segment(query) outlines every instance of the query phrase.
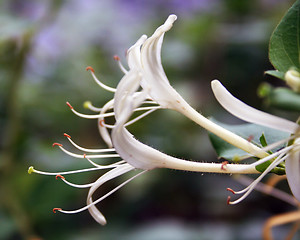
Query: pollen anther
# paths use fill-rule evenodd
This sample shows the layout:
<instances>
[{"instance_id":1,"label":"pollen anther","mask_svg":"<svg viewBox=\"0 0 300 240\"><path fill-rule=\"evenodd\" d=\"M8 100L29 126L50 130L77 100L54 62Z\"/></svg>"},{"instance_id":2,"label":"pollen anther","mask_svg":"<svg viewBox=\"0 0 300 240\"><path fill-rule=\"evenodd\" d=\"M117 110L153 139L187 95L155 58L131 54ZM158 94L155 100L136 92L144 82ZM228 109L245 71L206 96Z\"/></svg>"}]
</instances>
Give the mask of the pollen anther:
<instances>
[{"instance_id":1,"label":"pollen anther","mask_svg":"<svg viewBox=\"0 0 300 240\"><path fill-rule=\"evenodd\" d=\"M104 127L104 119L102 119L99 121L99 125L102 127Z\"/></svg>"},{"instance_id":2,"label":"pollen anther","mask_svg":"<svg viewBox=\"0 0 300 240\"><path fill-rule=\"evenodd\" d=\"M59 175L56 175L55 179L56 177L56 181L58 178L65 179L65 177L61 175L57 174Z\"/></svg>"},{"instance_id":3,"label":"pollen anther","mask_svg":"<svg viewBox=\"0 0 300 240\"><path fill-rule=\"evenodd\" d=\"M53 208L53 213L57 213L55 212L58 211L63 210L60 208Z\"/></svg>"},{"instance_id":4,"label":"pollen anther","mask_svg":"<svg viewBox=\"0 0 300 240\"><path fill-rule=\"evenodd\" d=\"M71 136L65 133L64 132L64 136L68 138L71 138Z\"/></svg>"},{"instance_id":5,"label":"pollen anther","mask_svg":"<svg viewBox=\"0 0 300 240\"><path fill-rule=\"evenodd\" d=\"M28 169L28 174L30 174L34 172L34 167L32 166L31 165Z\"/></svg>"},{"instance_id":6,"label":"pollen anther","mask_svg":"<svg viewBox=\"0 0 300 240\"><path fill-rule=\"evenodd\" d=\"M114 58L115 59L113 60L120 61L120 57L118 55L114 55L113 59Z\"/></svg>"},{"instance_id":7,"label":"pollen anther","mask_svg":"<svg viewBox=\"0 0 300 240\"><path fill-rule=\"evenodd\" d=\"M86 67L86 71L90 70L90 71L94 73L95 72L93 68L91 66L87 66L89 67Z\"/></svg>"},{"instance_id":8,"label":"pollen anther","mask_svg":"<svg viewBox=\"0 0 300 240\"><path fill-rule=\"evenodd\" d=\"M235 194L235 191L230 188L227 188L227 191L229 191L234 194Z\"/></svg>"},{"instance_id":9,"label":"pollen anther","mask_svg":"<svg viewBox=\"0 0 300 240\"><path fill-rule=\"evenodd\" d=\"M72 105L68 102L65 103L71 108L69 109L73 109Z\"/></svg>"},{"instance_id":10,"label":"pollen anther","mask_svg":"<svg viewBox=\"0 0 300 240\"><path fill-rule=\"evenodd\" d=\"M52 147L57 146L61 146L59 147L64 146L62 144L58 143L54 143L53 142Z\"/></svg>"}]
</instances>

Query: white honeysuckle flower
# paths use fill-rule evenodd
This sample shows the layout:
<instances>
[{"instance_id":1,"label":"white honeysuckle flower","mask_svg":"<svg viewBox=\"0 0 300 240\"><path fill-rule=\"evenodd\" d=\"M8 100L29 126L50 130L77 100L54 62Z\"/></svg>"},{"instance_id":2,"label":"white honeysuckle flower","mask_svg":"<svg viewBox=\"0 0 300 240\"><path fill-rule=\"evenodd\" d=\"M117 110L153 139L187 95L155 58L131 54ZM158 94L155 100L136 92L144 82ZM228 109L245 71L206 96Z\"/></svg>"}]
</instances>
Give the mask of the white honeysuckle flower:
<instances>
[{"instance_id":1,"label":"white honeysuckle flower","mask_svg":"<svg viewBox=\"0 0 300 240\"><path fill-rule=\"evenodd\" d=\"M215 96L219 103L229 112L235 116L245 121L268 127L288 133L292 135L288 139L284 139L280 142L271 144L270 150L286 142L287 146L270 155L255 162L256 165L271 160L273 161L269 166L255 181L242 191L237 192L230 190L236 194L245 193L240 199L229 203L233 204L237 203L244 199L254 188L259 181L270 171L279 164L285 161L286 176L291 190L294 196L300 201L300 130L300 126L296 123L261 111L247 105L230 94L224 86L217 80L212 80L211 86ZM273 155L274 159L268 158Z\"/></svg>"},{"instance_id":2,"label":"white honeysuckle flower","mask_svg":"<svg viewBox=\"0 0 300 240\"><path fill-rule=\"evenodd\" d=\"M71 156L75 158L79 158L87 160L93 167L89 168L70 171L58 172L48 172L40 171L35 169L31 166L28 170L28 174L35 173L45 175L51 175L56 176L56 179L60 178L67 184L73 187L78 188L89 188L87 199L87 204L86 206L76 210L64 210L60 208L54 208L53 210L54 214L57 211L69 214L78 213L85 210L89 210L90 214L96 221L102 225L106 224L105 218L101 212L97 209L95 205L106 198L110 195L135 178L146 172L146 171L139 172L134 176L130 178L98 199L94 201L92 197L95 191L108 181L120 176L135 169L136 168L127 163L123 160L116 161L115 163L105 165L101 165L97 163L91 159L97 159L120 158L118 154L115 153L115 149L90 149L84 148L76 144L71 138L68 134L64 134L73 146L79 150L83 152L83 154L76 154L65 149L62 145L58 143L54 143L53 146L58 146L62 151ZM65 175L74 174L93 171L104 171L108 169L112 169L105 173L100 176L99 179L94 182L86 184L75 184L66 180Z\"/></svg>"},{"instance_id":3,"label":"white honeysuckle flower","mask_svg":"<svg viewBox=\"0 0 300 240\"><path fill-rule=\"evenodd\" d=\"M240 165L229 164L225 166L221 164L189 161L173 157L163 153L139 141L126 129L126 125L133 113L146 99L148 95L148 91L144 90L140 92L137 91L142 77L138 69L131 69L121 80L115 93L114 100L115 98L114 107L116 123L112 129L111 137L113 145L116 151L120 156L124 160L135 168L146 170L151 170L157 168L167 168L181 170L201 172L239 173L258 173L254 165L252 166L240 164Z\"/></svg>"},{"instance_id":4,"label":"white honeysuckle flower","mask_svg":"<svg viewBox=\"0 0 300 240\"><path fill-rule=\"evenodd\" d=\"M176 15L170 15L166 22L160 27L155 32L148 40L145 34L127 51L128 71L121 63L119 57L115 57L124 75L116 88L109 87L100 81L96 76L93 68L87 67L96 83L103 89L114 93L114 97L101 108L93 106L90 102L86 102L84 106L97 114L91 115L79 113L67 102L73 113L80 117L88 119L96 119L102 138L110 148L104 149L92 149L84 148L76 144L67 133L65 135L69 141L81 154L74 153L67 150L60 144L56 143L52 146L57 146L68 155L88 161L93 167L84 169L52 173L40 171L30 167L28 172L54 176L61 179L68 185L79 188L89 188L87 199L87 205L77 210L68 211L57 208L52 210L67 213L77 213L88 209L91 215L103 226L106 222L105 218L95 205L135 178L149 170L157 168L167 168L187 171L204 172L250 174L259 173L255 167L263 161L270 160L275 157L282 159L283 152L277 152L271 155L267 153L267 149L262 149L244 139L212 122L193 109L176 91L170 84L162 68L160 54L164 33L169 30L176 19ZM169 108L179 111L209 131L249 153L263 159L250 165L244 164L211 163L188 161L170 156L148 146L139 141L125 128L156 110L163 108ZM93 200L92 195L103 184L110 180L134 170L141 169L136 175L130 178L97 200ZM95 182L80 185L69 182L63 175L92 171L104 171L108 169L112 169L101 175ZM98 162L108 159L119 159L114 163L103 165ZM111 125L106 124L105 119L115 117L115 124ZM139 116L132 118L133 112L142 112Z\"/></svg>"},{"instance_id":5,"label":"white honeysuckle flower","mask_svg":"<svg viewBox=\"0 0 300 240\"><path fill-rule=\"evenodd\" d=\"M198 124L202 127L218 136L233 145L247 152L255 155L260 158L268 156L268 154L255 145L243 138L227 130L211 121L202 115L189 105L171 85L163 69L161 61L161 49L165 32L169 31L178 17L175 15L170 15L162 26L161 26L154 32L152 36L147 39L143 35L141 42L141 48L139 53L139 48L135 48L134 54L134 65L142 75L140 83L142 87L148 94L150 99L159 104L163 108L167 108L175 110L181 113ZM139 64L139 57L141 58Z\"/></svg>"}]
</instances>

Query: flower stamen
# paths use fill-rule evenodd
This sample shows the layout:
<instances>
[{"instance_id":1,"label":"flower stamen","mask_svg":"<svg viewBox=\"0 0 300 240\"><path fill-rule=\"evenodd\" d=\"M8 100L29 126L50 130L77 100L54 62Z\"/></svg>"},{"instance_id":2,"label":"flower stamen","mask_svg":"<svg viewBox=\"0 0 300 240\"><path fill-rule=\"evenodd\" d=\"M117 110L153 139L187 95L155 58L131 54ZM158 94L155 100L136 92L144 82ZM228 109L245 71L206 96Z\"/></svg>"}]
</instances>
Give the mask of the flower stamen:
<instances>
[{"instance_id":1,"label":"flower stamen","mask_svg":"<svg viewBox=\"0 0 300 240\"><path fill-rule=\"evenodd\" d=\"M57 175L55 176L57 177L55 177L57 181L58 178L63 179L65 179L65 177L59 174Z\"/></svg>"},{"instance_id":2,"label":"flower stamen","mask_svg":"<svg viewBox=\"0 0 300 240\"><path fill-rule=\"evenodd\" d=\"M61 211L63 209L59 208L53 208L53 213L56 213L56 211Z\"/></svg>"},{"instance_id":3,"label":"flower stamen","mask_svg":"<svg viewBox=\"0 0 300 240\"><path fill-rule=\"evenodd\" d=\"M114 60L118 62L119 67L124 74L127 74L128 72L128 71L123 65L121 62L120 57L117 55L116 55L112 58L114 58Z\"/></svg>"},{"instance_id":4,"label":"flower stamen","mask_svg":"<svg viewBox=\"0 0 300 240\"><path fill-rule=\"evenodd\" d=\"M90 70L90 72L93 78L98 85L102 88L110 92L115 92L116 90L117 89L108 86L103 83L97 78L93 69L94 68L88 67L87 66L86 70Z\"/></svg>"},{"instance_id":5,"label":"flower stamen","mask_svg":"<svg viewBox=\"0 0 300 240\"><path fill-rule=\"evenodd\" d=\"M73 113L78 116L83 118L90 119L95 119L99 118L103 117L102 118L114 116L116 114L113 112L100 114L92 115L83 114L78 112L71 106L69 102L66 102L66 103L70 108Z\"/></svg>"},{"instance_id":6,"label":"flower stamen","mask_svg":"<svg viewBox=\"0 0 300 240\"><path fill-rule=\"evenodd\" d=\"M53 142L52 147L57 146L62 147L63 145L59 143L54 143Z\"/></svg>"},{"instance_id":7,"label":"flower stamen","mask_svg":"<svg viewBox=\"0 0 300 240\"><path fill-rule=\"evenodd\" d=\"M112 152L116 151L115 150L114 148L98 149L92 149L84 148L78 145L71 139L70 135L69 135L65 133L64 132L64 136L68 138L69 142L76 148L84 152L97 153Z\"/></svg>"},{"instance_id":8,"label":"flower stamen","mask_svg":"<svg viewBox=\"0 0 300 240\"><path fill-rule=\"evenodd\" d=\"M88 209L93 206L102 201L109 196L118 190L131 181L141 175L148 171L146 170L143 171L130 178L113 189L106 194L101 197L100 198L81 208L80 209L68 211L69 210L59 210L60 212L68 214L72 214L81 212Z\"/></svg>"},{"instance_id":9,"label":"flower stamen","mask_svg":"<svg viewBox=\"0 0 300 240\"><path fill-rule=\"evenodd\" d=\"M86 157L91 158L111 158L120 157L119 154L107 154L99 155L101 154L94 155L90 155L82 154L84 155L78 154L76 154L67 150L61 146L58 145L61 150L67 154L71 156L76 158L80 158L82 159Z\"/></svg>"},{"instance_id":10,"label":"flower stamen","mask_svg":"<svg viewBox=\"0 0 300 240\"><path fill-rule=\"evenodd\" d=\"M83 105L83 107L92 111L97 112L99 112L103 109L101 108L100 108L93 106L91 102L89 101L85 101Z\"/></svg>"}]
</instances>

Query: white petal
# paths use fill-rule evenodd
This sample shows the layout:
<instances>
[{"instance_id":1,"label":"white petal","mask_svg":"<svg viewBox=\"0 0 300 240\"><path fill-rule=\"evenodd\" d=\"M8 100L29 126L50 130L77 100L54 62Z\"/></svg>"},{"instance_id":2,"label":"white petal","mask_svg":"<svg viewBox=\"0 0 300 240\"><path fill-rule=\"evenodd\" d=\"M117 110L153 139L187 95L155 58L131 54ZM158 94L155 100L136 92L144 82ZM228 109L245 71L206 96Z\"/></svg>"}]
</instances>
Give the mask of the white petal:
<instances>
[{"instance_id":1,"label":"white petal","mask_svg":"<svg viewBox=\"0 0 300 240\"><path fill-rule=\"evenodd\" d=\"M287 179L291 190L293 194L298 201L300 201L300 151L299 146L296 146L297 149L298 150L291 153L290 153L285 163L286 173ZM300 143L299 139L298 142L299 143ZM298 140L294 141L297 142L297 141Z\"/></svg>"},{"instance_id":2,"label":"white petal","mask_svg":"<svg viewBox=\"0 0 300 240\"><path fill-rule=\"evenodd\" d=\"M257 124L275 129L286 132L291 133L295 133L299 126L295 123L291 121L263 112L247 105L230 94L224 86L217 80L214 80L210 83L214 94L219 103L229 112L235 116L245 121Z\"/></svg>"},{"instance_id":3,"label":"white petal","mask_svg":"<svg viewBox=\"0 0 300 240\"><path fill-rule=\"evenodd\" d=\"M87 205L91 204L93 203L92 196L93 194L101 185L110 180L126 173L134 169L134 167L133 167L128 164L123 164L125 165L121 165L101 176L94 184L90 189L88 194L87 201ZM104 225L106 224L106 220L102 213L99 211L95 205L93 205L88 208L88 209L90 213L95 220L102 225Z\"/></svg>"},{"instance_id":4,"label":"white petal","mask_svg":"<svg viewBox=\"0 0 300 240\"><path fill-rule=\"evenodd\" d=\"M174 15L170 15L164 24L157 29L152 36L147 39L143 45L141 51L141 57L143 72L143 78L141 82L141 86L146 90L149 91L149 95L164 108L171 108L175 109L179 107L178 103L184 100L181 97L176 91L170 84L164 71L161 62L161 50L164 34L166 31L170 30L174 22L178 18Z\"/></svg>"},{"instance_id":5,"label":"white petal","mask_svg":"<svg viewBox=\"0 0 300 240\"><path fill-rule=\"evenodd\" d=\"M144 34L133 46L128 49L127 54L127 59L128 65L130 69L139 68L141 68L141 56L140 58L141 51L141 47L143 43L144 43L147 38L146 34L145 36Z\"/></svg>"},{"instance_id":6,"label":"white petal","mask_svg":"<svg viewBox=\"0 0 300 240\"><path fill-rule=\"evenodd\" d=\"M112 148L112 144L110 135L106 127L105 127L100 124L102 122L100 121L105 121L105 118L101 117L102 118L99 118L97 123L99 131L100 134L105 143L107 144L109 148ZM114 100L113 98L112 100L111 100L105 104L101 110L100 114L103 114L110 109L113 108Z\"/></svg>"}]
</instances>

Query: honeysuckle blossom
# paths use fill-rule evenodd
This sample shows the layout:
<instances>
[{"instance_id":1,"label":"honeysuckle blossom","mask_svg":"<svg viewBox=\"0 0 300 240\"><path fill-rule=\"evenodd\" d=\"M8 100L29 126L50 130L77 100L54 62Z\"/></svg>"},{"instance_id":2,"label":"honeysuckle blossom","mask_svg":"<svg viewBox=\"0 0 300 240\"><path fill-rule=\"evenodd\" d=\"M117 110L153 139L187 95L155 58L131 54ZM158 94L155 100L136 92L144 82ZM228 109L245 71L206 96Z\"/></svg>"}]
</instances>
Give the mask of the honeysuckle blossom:
<instances>
[{"instance_id":1,"label":"honeysuckle blossom","mask_svg":"<svg viewBox=\"0 0 300 240\"><path fill-rule=\"evenodd\" d=\"M181 96L171 85L163 69L161 61L161 49L165 32L170 30L177 18L177 15L170 15L162 26L157 29L152 36L147 39L143 35L141 49L136 48L133 54L134 64L128 64L134 66L141 72L142 76L140 83L142 87L148 94L150 98L162 108L167 108L175 110L181 113L198 124L202 127L218 136L233 145L247 152L255 155L258 157L266 157L268 154L256 146L245 139L227 130L211 121L198 112L187 103Z\"/></svg>"},{"instance_id":2,"label":"honeysuckle blossom","mask_svg":"<svg viewBox=\"0 0 300 240\"><path fill-rule=\"evenodd\" d=\"M257 165L267 161L272 160L272 162L258 178L244 190L236 192L231 190L233 193L238 194L245 193L240 199L229 203L233 204L237 203L244 199L254 188L259 181L270 171L279 164L285 161L285 167L287 179L291 190L296 199L300 202L300 126L296 123L290 121L261 111L253 108L240 101L229 93L226 89L218 80L214 80L211 84L215 97L226 110L235 116L245 121L257 124L275 129L289 133L291 135L288 139L284 139L280 142L271 144L267 148L270 150L284 143L287 145L285 147L275 152L269 156L256 161L253 165ZM271 159L270 156L274 156Z\"/></svg>"},{"instance_id":3,"label":"honeysuckle blossom","mask_svg":"<svg viewBox=\"0 0 300 240\"><path fill-rule=\"evenodd\" d=\"M85 107L97 113L93 115L82 114L75 110L71 104L67 103L73 113L80 117L90 119L97 119L100 134L108 146L108 149L92 149L84 148L76 144L67 133L65 136L69 141L81 154L70 152L57 142L52 146L57 146L68 155L85 160L94 167L78 170L52 173L36 170L31 166L27 172L56 176L70 186L80 188L89 188L86 206L79 209L70 211L59 208L52 209L63 213L77 213L85 210L89 211L96 221L103 225L107 222L105 218L95 205L135 178L148 171L157 168L167 168L188 171L203 172L248 174L259 173L255 167L265 161L277 158L267 169L264 174L270 170L281 161L288 159L299 159L298 148L299 144L298 140L292 145L272 154L268 154L266 149L262 149L243 138L219 126L203 116L191 107L176 91L170 84L163 70L160 55L164 33L170 29L177 17L171 14L164 24L157 29L151 37L144 35L127 51L128 70L123 66L119 58L115 57L124 75L115 89L102 83L96 76L93 68L87 67L96 83L102 88L113 93L114 97L101 108L97 108L89 102L85 102ZM126 127L153 112L164 108L173 109L183 114L204 128L237 147L261 159L253 164L208 163L195 161L189 161L170 156L150 147L139 141L128 131ZM136 175L130 178L98 199L93 199L94 192L107 182L113 179L136 169L140 170ZM107 169L111 169L103 174L94 182L80 185L72 183L66 179L64 175L92 171L103 171ZM99 160L112 159L119 159L111 164L99 164ZM115 124L109 125L105 119L115 117ZM290 131L296 133L295 124L288 123ZM132 118L133 112L142 112L137 117ZM297 173L287 169L290 176Z\"/></svg>"}]
</instances>

